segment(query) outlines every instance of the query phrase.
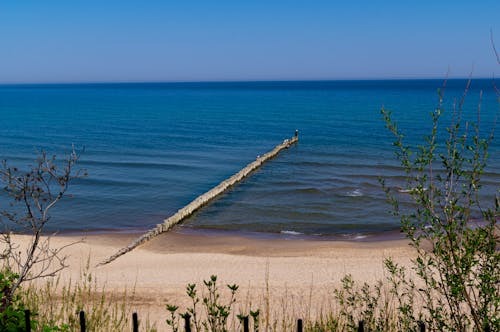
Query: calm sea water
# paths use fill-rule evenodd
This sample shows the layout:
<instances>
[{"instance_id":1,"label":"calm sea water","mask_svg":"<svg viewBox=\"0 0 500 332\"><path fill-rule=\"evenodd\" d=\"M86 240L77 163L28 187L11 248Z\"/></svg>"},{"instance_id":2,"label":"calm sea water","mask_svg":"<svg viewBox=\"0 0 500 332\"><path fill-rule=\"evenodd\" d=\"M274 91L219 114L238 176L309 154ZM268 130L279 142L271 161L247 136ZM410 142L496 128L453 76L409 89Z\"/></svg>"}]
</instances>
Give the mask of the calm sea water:
<instances>
[{"instance_id":1,"label":"calm sea water","mask_svg":"<svg viewBox=\"0 0 500 332\"><path fill-rule=\"evenodd\" d=\"M437 105L437 90L442 84L441 80L395 81L270 82L52 85L34 85L0 86L0 157L20 166L30 164L39 148L60 155L68 152L72 144L85 149L79 166L88 170L89 176L74 183L70 189L71 195L54 210L50 228L62 231L139 231L154 226L183 206L293 134L296 128L300 130L300 143L266 164L249 178L189 219L183 227L283 234L354 236L390 231L398 228L398 222L390 214L377 178L384 175L392 185L404 184L403 172L395 160L391 140L380 114L381 105L391 110L411 143L420 142L430 127L429 114ZM465 105L465 117L475 119L480 89L484 90L481 111L481 121L485 131L490 129L499 108L490 80L474 80ZM491 147L488 173L485 180L485 198L490 198L500 186L500 147L497 140ZM447 123L454 98L460 97L466 84L465 80L450 80L445 91L446 109L443 125Z\"/></svg>"}]
</instances>

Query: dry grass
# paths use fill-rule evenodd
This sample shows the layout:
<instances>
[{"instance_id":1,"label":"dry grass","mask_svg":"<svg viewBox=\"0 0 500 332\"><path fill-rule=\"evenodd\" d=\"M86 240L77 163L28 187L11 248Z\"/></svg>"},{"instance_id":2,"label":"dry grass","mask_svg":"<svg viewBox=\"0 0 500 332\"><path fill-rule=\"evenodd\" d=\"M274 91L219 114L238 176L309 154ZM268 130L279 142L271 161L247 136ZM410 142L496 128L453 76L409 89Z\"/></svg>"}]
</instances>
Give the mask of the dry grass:
<instances>
[{"instance_id":1,"label":"dry grass","mask_svg":"<svg viewBox=\"0 0 500 332\"><path fill-rule=\"evenodd\" d=\"M89 271L89 259L86 266L81 270L79 280L69 280L67 284L62 284L59 278L49 279L43 284L31 284L23 290L22 295L27 308L37 313L35 318L38 322L38 330L43 331L42 326L58 326L64 331L80 331L79 312L83 310L86 315L86 323L87 331L94 331L119 332L132 329L131 322L132 308L136 300L135 288L129 290L125 289L121 292L108 292L104 286L99 287L97 281ZM144 331L156 331L147 318L144 323L145 327Z\"/></svg>"}]
</instances>

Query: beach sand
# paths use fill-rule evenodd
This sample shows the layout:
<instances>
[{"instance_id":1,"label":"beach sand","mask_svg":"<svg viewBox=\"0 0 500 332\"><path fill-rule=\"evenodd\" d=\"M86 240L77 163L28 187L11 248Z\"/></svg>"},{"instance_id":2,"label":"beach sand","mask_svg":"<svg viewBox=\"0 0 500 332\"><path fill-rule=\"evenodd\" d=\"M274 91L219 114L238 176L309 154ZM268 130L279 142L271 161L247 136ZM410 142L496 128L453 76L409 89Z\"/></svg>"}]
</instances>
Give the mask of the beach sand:
<instances>
[{"instance_id":1,"label":"beach sand","mask_svg":"<svg viewBox=\"0 0 500 332\"><path fill-rule=\"evenodd\" d=\"M69 267L61 272L61 281L76 280L89 259L91 272L100 286L112 293L135 288L135 296L132 307L142 317L149 315L149 320L157 322L160 331L165 329L165 303L175 303L184 306L188 304L185 287L188 283L201 283L212 275L217 275L222 284L240 284L237 307L241 310L247 310L249 306L261 308L261 312L270 303L271 315L280 316L279 311L287 306L295 316L306 318L328 308L333 298L333 289L339 286L341 278L350 273L356 281L372 283L384 277L383 259L389 257L404 265L408 265L415 253L406 240L355 242L277 239L260 239L247 237L192 234L173 230L156 238L107 265L96 267L97 263L108 257L135 238L135 234L102 234L71 236L54 236L51 241L52 247L60 247L74 241L82 241L65 249ZM16 235L16 240L26 242L29 237Z\"/></svg>"}]
</instances>

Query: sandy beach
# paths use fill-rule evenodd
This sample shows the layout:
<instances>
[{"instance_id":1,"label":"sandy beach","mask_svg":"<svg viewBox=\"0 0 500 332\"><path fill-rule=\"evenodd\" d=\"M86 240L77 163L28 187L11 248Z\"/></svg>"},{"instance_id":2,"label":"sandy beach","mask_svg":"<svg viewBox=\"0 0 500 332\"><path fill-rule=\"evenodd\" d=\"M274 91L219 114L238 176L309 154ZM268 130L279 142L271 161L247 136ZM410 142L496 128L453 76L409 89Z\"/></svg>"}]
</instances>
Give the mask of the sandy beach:
<instances>
[{"instance_id":1,"label":"sandy beach","mask_svg":"<svg viewBox=\"0 0 500 332\"><path fill-rule=\"evenodd\" d=\"M213 275L217 275L222 284L240 284L237 306L243 311L249 306L262 308L270 301L270 311L277 311L286 306L292 309L296 316L301 317L313 315L331 304L334 288L340 285L341 277L350 273L356 281L372 283L384 277L383 259L389 257L407 266L414 252L405 240L357 242L274 239L260 239L237 236L200 235L173 231L156 238L109 264L96 267L98 263L129 243L137 234L59 235L51 239L52 247L60 247L75 241L82 240L64 250L70 267L61 272L61 281L76 280L90 258L90 271L97 280L99 287L104 287L107 292L116 293L136 288L132 305L141 317L148 316L161 330L165 329L165 303L175 303L183 306L188 304L185 287L189 283L199 283ZM28 237L16 236L19 241L26 242Z\"/></svg>"}]
</instances>

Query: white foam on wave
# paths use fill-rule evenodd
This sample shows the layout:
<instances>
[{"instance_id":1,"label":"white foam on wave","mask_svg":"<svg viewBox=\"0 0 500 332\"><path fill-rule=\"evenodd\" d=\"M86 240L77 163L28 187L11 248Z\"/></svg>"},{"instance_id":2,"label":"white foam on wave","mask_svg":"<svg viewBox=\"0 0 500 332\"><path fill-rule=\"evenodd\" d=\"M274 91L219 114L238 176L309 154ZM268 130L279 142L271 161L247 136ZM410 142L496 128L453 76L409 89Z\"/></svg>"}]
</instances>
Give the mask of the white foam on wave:
<instances>
[{"instance_id":1,"label":"white foam on wave","mask_svg":"<svg viewBox=\"0 0 500 332\"><path fill-rule=\"evenodd\" d=\"M348 233L346 234L342 234L342 238L343 237L349 240L360 240L368 237L369 236L361 233Z\"/></svg>"},{"instance_id":2,"label":"white foam on wave","mask_svg":"<svg viewBox=\"0 0 500 332\"><path fill-rule=\"evenodd\" d=\"M283 230L279 233L287 235L301 235L304 234L299 232L287 230Z\"/></svg>"},{"instance_id":3,"label":"white foam on wave","mask_svg":"<svg viewBox=\"0 0 500 332\"><path fill-rule=\"evenodd\" d=\"M363 196L363 192L360 189L357 189L347 192L347 196L354 197L358 197Z\"/></svg>"}]
</instances>

